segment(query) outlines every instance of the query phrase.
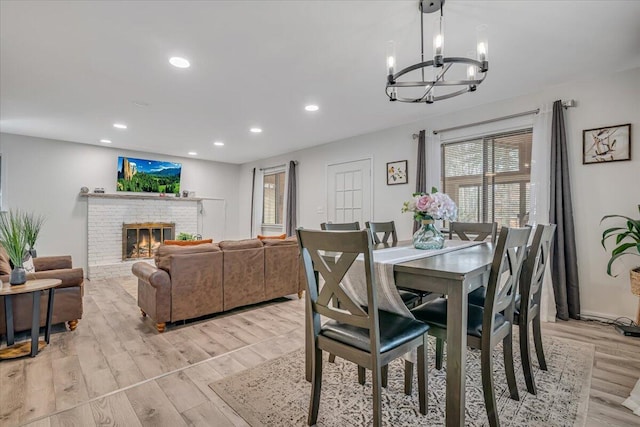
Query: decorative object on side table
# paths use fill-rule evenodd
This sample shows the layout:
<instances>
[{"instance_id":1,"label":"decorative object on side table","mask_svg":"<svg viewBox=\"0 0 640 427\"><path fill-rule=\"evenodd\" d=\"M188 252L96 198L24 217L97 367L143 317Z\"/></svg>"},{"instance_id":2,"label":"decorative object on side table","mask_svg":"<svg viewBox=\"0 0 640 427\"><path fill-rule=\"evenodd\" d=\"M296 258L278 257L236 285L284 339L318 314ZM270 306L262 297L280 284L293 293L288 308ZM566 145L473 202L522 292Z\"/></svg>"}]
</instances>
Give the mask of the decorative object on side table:
<instances>
[{"instance_id":1,"label":"decorative object on side table","mask_svg":"<svg viewBox=\"0 0 640 427\"><path fill-rule=\"evenodd\" d=\"M7 212L0 213L0 243L5 249L13 266L10 275L10 285L19 285L26 282L26 273L23 267L23 263L27 248L28 243L27 236L25 229L25 215L20 211L11 210Z\"/></svg>"},{"instance_id":2,"label":"decorative object on side table","mask_svg":"<svg viewBox=\"0 0 640 427\"><path fill-rule=\"evenodd\" d=\"M402 208L402 212L413 212L415 220L421 222L422 226L413 236L413 244L416 249L441 249L444 245L444 237L434 223L434 220L445 220L452 221L457 218L457 207L453 200L446 194L439 192L433 187L430 194L424 193L414 193L412 200L405 202Z\"/></svg>"},{"instance_id":3,"label":"decorative object on side table","mask_svg":"<svg viewBox=\"0 0 640 427\"><path fill-rule=\"evenodd\" d=\"M583 133L583 164L603 163L610 162L631 160L631 143L631 124L620 125L584 130Z\"/></svg>"},{"instance_id":4,"label":"decorative object on side table","mask_svg":"<svg viewBox=\"0 0 640 427\"><path fill-rule=\"evenodd\" d=\"M615 246L611 251L611 256L607 265L607 274L616 277L617 275L612 275L612 265L616 260L624 255L633 255L640 256L640 219L635 219L622 215L607 215L602 218L601 222L610 218L618 218L622 219L626 222L625 226L619 226L606 229L602 234L602 238L601 242L606 251L605 241L609 238L615 236ZM635 295L640 297L640 264L630 270L630 276L631 292ZM616 327L620 332L626 335L640 336L640 301L636 318L636 325L621 327ZM638 211L640 214L640 205L638 205Z\"/></svg>"},{"instance_id":5,"label":"decorative object on side table","mask_svg":"<svg viewBox=\"0 0 640 427\"><path fill-rule=\"evenodd\" d=\"M407 159L402 161L398 161L392 162L387 163L387 185L408 184Z\"/></svg>"},{"instance_id":6,"label":"decorative object on side table","mask_svg":"<svg viewBox=\"0 0 640 427\"><path fill-rule=\"evenodd\" d=\"M37 258L37 252L34 247L42 226L45 220L44 216L40 215L36 215L32 213L24 213L24 227L26 235L28 247L28 252L32 258Z\"/></svg>"}]
</instances>

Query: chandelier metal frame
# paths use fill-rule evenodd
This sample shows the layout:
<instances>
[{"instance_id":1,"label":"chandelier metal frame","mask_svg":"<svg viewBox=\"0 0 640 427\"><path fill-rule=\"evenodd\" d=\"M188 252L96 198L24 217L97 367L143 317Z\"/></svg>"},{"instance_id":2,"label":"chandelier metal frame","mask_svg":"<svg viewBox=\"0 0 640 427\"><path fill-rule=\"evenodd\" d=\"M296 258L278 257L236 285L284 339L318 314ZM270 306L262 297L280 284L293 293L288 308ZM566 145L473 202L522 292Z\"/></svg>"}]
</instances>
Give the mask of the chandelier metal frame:
<instances>
[{"instance_id":1,"label":"chandelier metal frame","mask_svg":"<svg viewBox=\"0 0 640 427\"><path fill-rule=\"evenodd\" d=\"M442 8L446 0L420 0L419 5L421 26L420 30L421 38L421 62L407 67L396 73L388 73L385 92L390 101L397 101L409 103L425 103L430 104L436 101L447 99L469 92L474 92L479 84L485 80L488 70L488 61L486 57L486 52L483 60L463 57L446 57L434 53L434 59L424 61L424 29L423 18L425 13L432 13L439 10L442 18L443 14ZM465 64L469 67L475 67L473 75L476 78L468 78L464 80L445 80L445 75L454 64ZM416 98L402 97L398 96L397 88L406 88L409 87L421 87L425 89L423 95ZM422 81L397 81L404 75L420 69L422 73ZM454 87L457 86L464 86L463 88L439 95L434 95L434 87ZM442 69L435 75L433 80L425 80L425 72L427 68ZM388 67L393 68L395 57L393 57L390 65L388 57Z\"/></svg>"}]
</instances>

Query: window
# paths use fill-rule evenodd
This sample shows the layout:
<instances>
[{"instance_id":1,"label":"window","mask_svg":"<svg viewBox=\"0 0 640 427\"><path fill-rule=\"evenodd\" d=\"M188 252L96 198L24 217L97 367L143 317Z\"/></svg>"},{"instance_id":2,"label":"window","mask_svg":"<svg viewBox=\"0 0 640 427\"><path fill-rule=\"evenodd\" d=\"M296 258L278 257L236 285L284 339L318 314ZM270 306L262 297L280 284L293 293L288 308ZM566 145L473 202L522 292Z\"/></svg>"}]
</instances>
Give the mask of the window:
<instances>
[{"instance_id":1,"label":"window","mask_svg":"<svg viewBox=\"0 0 640 427\"><path fill-rule=\"evenodd\" d=\"M284 221L284 205L285 183L285 170L280 170L278 171L265 173L263 179L263 216L262 221L263 225L282 225Z\"/></svg>"},{"instance_id":2,"label":"window","mask_svg":"<svg viewBox=\"0 0 640 427\"><path fill-rule=\"evenodd\" d=\"M499 226L515 227L524 226L528 221L529 211L531 147L532 143L532 128L519 131L485 136L481 138L442 144L442 191L446 192L458 205L458 222L497 222Z\"/></svg>"}]
</instances>

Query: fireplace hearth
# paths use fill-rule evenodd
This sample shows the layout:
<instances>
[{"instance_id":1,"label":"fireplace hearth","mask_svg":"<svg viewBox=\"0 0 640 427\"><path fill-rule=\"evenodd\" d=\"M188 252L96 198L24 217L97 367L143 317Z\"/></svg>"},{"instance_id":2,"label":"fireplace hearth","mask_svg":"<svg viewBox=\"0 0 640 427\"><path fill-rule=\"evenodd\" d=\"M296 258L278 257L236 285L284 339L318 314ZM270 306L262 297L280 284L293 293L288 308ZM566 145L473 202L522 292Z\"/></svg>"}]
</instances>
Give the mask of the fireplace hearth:
<instances>
[{"instance_id":1,"label":"fireplace hearth","mask_svg":"<svg viewBox=\"0 0 640 427\"><path fill-rule=\"evenodd\" d=\"M148 258L152 258L155 254L159 246L166 240L173 240L175 233L175 223L138 223L126 224L123 224L123 231L122 235L123 245L122 260L131 260Z\"/></svg>"}]
</instances>

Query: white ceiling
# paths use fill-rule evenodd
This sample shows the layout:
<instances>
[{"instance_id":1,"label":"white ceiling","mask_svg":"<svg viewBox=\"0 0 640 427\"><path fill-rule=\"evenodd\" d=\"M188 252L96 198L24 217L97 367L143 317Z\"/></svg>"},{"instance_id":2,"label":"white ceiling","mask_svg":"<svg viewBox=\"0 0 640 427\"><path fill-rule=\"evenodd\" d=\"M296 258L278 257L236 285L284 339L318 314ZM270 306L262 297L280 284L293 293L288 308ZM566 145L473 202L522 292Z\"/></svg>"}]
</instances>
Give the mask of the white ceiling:
<instances>
[{"instance_id":1,"label":"white ceiling","mask_svg":"<svg viewBox=\"0 0 640 427\"><path fill-rule=\"evenodd\" d=\"M490 73L477 92L427 106L390 103L384 94L386 41L395 40L399 67L417 62L419 55L419 14L416 1L229 1L189 2L175 1L1 1L0 6L0 131L99 145L101 137L113 140L112 147L187 157L187 151L197 151L199 158L235 163L242 163L532 92L547 86L640 66L640 1L470 1L448 0L445 6L445 55L464 56L475 47L475 29L480 23L489 25ZM193 66L183 71L168 65L169 56L186 56ZM320 105L318 113L307 113L303 107L310 102ZM124 131L112 128L113 122L124 122L130 127ZM265 131L257 136L248 131L251 126L261 126ZM212 146L213 140L225 141L225 147Z\"/></svg>"}]
</instances>

